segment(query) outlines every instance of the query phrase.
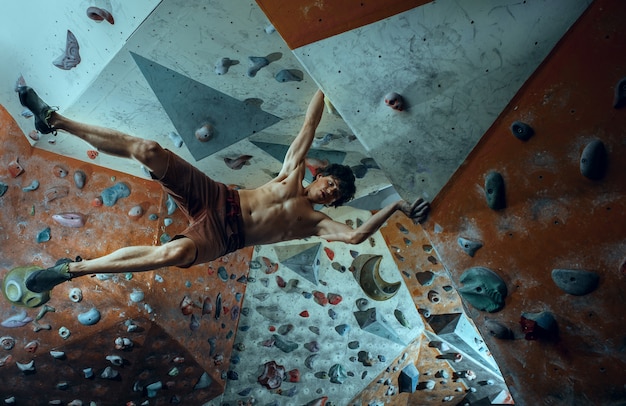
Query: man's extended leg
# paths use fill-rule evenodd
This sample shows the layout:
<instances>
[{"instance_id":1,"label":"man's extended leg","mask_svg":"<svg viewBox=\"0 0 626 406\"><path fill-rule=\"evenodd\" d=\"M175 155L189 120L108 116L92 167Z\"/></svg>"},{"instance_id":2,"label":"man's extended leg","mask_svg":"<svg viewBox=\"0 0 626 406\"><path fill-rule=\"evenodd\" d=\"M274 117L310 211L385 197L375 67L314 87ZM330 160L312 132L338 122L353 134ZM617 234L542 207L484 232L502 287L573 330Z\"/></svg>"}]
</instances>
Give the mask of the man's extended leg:
<instances>
[{"instance_id":1,"label":"man's extended leg","mask_svg":"<svg viewBox=\"0 0 626 406\"><path fill-rule=\"evenodd\" d=\"M76 277L92 274L109 273L122 273L147 271L169 266L182 266L190 264L196 257L196 245L188 238L179 238L161 246L140 246L124 247L104 256L90 260L81 260L77 263L67 259L58 260L55 266L31 273L25 280L25 286L32 291L38 293L50 290L55 286Z\"/></svg>"},{"instance_id":2,"label":"man's extended leg","mask_svg":"<svg viewBox=\"0 0 626 406\"><path fill-rule=\"evenodd\" d=\"M117 273L147 271L167 266L182 266L190 264L196 257L196 246L189 238L181 238L160 246L139 246L122 248L112 253L96 259L73 262L69 260L60 260L55 266L32 273L25 282L26 287L36 292L49 290L56 285L77 276L100 273ZM167 168L167 153L157 142L131 136L116 130L80 123L69 119L59 114L40 99L34 90L28 87L21 87L18 91L21 104L33 111L37 129L45 133L56 131L65 131L82 139L104 153L124 157L136 159L149 169L158 178L163 176Z\"/></svg>"},{"instance_id":3,"label":"man's extended leg","mask_svg":"<svg viewBox=\"0 0 626 406\"><path fill-rule=\"evenodd\" d=\"M30 109L35 116L36 127L40 132L47 133L55 131L65 131L82 139L100 151L111 155L128 158L133 158L137 160L154 173L157 178L162 176L167 166L166 152L157 142L132 136L116 130L77 122L59 114L41 99L33 89L27 86L23 86L18 89L19 98L22 105Z\"/></svg>"}]
</instances>

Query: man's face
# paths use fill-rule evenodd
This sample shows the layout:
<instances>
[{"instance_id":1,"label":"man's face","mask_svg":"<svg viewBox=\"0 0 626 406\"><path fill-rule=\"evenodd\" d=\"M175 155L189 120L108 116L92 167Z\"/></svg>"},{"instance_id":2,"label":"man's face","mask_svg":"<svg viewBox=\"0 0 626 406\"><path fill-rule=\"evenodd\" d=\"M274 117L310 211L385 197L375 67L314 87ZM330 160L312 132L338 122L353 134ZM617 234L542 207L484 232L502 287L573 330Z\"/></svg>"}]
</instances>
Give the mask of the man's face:
<instances>
[{"instance_id":1,"label":"man's face","mask_svg":"<svg viewBox=\"0 0 626 406\"><path fill-rule=\"evenodd\" d=\"M331 204L340 198L340 194L338 185L338 181L332 176L326 176L318 175L315 179L313 186L315 186L311 188L311 196L314 203L327 205Z\"/></svg>"}]
</instances>

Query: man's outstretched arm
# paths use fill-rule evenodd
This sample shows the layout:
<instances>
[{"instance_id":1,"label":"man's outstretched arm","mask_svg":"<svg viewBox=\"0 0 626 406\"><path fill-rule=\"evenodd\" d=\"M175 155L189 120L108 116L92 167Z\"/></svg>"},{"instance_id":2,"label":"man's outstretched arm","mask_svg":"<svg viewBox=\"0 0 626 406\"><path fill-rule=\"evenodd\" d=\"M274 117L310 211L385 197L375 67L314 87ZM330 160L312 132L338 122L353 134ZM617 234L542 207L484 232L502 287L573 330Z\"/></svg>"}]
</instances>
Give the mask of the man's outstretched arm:
<instances>
[{"instance_id":1,"label":"man's outstretched arm","mask_svg":"<svg viewBox=\"0 0 626 406\"><path fill-rule=\"evenodd\" d=\"M302 127L299 133L291 144L286 154L285 159L280 174L285 175L290 173L296 169L299 165L303 163L315 137L315 132L321 120L324 107L324 95L319 89L313 97L307 109Z\"/></svg>"},{"instance_id":2,"label":"man's outstretched arm","mask_svg":"<svg viewBox=\"0 0 626 406\"><path fill-rule=\"evenodd\" d=\"M400 210L408 217L421 222L426 219L430 207L429 203L420 198L412 204L402 200L392 203L377 212L360 226L354 229L344 224L336 222L329 218L320 222L319 227L318 236L329 241L339 241L351 244L358 244L364 241L377 231L389 218L395 211Z\"/></svg>"}]
</instances>

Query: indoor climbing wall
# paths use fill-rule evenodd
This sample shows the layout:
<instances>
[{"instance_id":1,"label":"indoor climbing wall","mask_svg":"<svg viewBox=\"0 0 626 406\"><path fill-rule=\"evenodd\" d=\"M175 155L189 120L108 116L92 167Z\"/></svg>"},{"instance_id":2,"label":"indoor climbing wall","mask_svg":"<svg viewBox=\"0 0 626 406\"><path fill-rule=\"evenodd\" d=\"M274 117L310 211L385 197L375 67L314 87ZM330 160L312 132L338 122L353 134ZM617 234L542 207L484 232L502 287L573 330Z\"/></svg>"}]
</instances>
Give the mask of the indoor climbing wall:
<instances>
[{"instance_id":1,"label":"indoor climbing wall","mask_svg":"<svg viewBox=\"0 0 626 406\"><path fill-rule=\"evenodd\" d=\"M434 202L433 214L425 227L429 237L463 298L465 305L498 363L514 398L519 404L586 405L621 405L626 397L623 375L625 369L623 291L626 265L626 197L625 164L626 92L626 37L623 30L626 4L620 1L598 0L592 5L519 92Z\"/></svg>"},{"instance_id":2,"label":"indoor climbing wall","mask_svg":"<svg viewBox=\"0 0 626 406\"><path fill-rule=\"evenodd\" d=\"M1 398L4 403L21 405L62 404L200 404L223 393L246 282L251 249L241 250L212 263L184 270L173 268L134 274L100 274L74 279L57 287L49 294L33 294L26 291L19 274L35 267L50 266L59 258L79 256L93 258L128 245L157 245L166 241L186 226L186 219L153 182L31 147L11 116L2 108L0 117L3 151L0 168L0 221L2 244L0 267L4 295L0 308L0 354ZM15 268L23 269L9 274Z\"/></svg>"}]
</instances>

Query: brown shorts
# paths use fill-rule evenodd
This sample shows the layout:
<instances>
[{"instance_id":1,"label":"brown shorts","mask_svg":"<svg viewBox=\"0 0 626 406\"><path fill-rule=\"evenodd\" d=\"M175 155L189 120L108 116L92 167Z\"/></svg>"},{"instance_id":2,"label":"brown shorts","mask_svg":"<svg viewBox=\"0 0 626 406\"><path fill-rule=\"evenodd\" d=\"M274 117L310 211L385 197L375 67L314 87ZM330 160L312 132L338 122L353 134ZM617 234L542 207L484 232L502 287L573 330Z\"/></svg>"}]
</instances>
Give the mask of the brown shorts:
<instances>
[{"instance_id":1,"label":"brown shorts","mask_svg":"<svg viewBox=\"0 0 626 406\"><path fill-rule=\"evenodd\" d=\"M172 152L168 150L168 162L166 171L162 179L157 179L162 185L165 191L170 194L180 209L189 219L190 224L185 230L173 237L175 239L186 237L191 239L196 245L196 257L192 263L181 267L185 268L193 265L211 261L243 247L245 243L245 237L238 192L222 183L214 181L205 174Z\"/></svg>"}]
</instances>

